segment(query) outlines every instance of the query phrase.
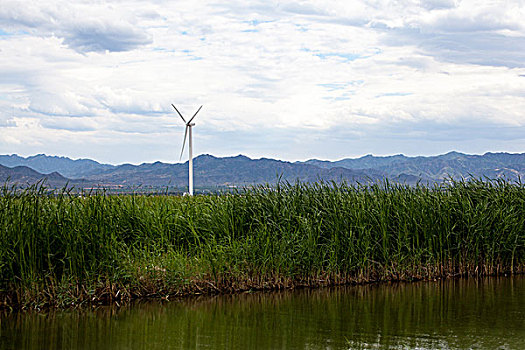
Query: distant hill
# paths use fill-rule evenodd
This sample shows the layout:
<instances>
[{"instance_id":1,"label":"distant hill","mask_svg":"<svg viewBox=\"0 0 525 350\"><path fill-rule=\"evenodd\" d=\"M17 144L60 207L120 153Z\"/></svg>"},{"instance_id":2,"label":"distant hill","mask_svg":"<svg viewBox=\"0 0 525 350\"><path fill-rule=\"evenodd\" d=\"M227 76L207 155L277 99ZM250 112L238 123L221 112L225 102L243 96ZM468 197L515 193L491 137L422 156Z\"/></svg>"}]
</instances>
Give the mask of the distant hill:
<instances>
[{"instance_id":1,"label":"distant hill","mask_svg":"<svg viewBox=\"0 0 525 350\"><path fill-rule=\"evenodd\" d=\"M88 159L81 159L73 160L67 157L49 156L42 154L32 156L25 158L15 154L11 155L0 155L0 164L8 167L23 166L29 167L41 173L46 173L57 172L66 177L71 178L82 178L89 175L98 173L105 170L113 168L113 165L105 164L101 164L95 161Z\"/></svg>"},{"instance_id":2,"label":"distant hill","mask_svg":"<svg viewBox=\"0 0 525 350\"><path fill-rule=\"evenodd\" d=\"M442 155L427 157L407 157L403 155L398 155L387 157L377 157L370 155L354 159L343 159L335 162L312 160L303 163L308 164L313 164L327 168L338 166L350 169L374 169L385 173L390 177L396 177L404 175L410 175L431 181L440 181L447 177L462 178L481 178L485 177L493 179L500 178L506 178L510 180L517 180L525 175L525 153L520 154L500 153L487 153L483 155L470 155L457 152L450 152Z\"/></svg>"},{"instance_id":3,"label":"distant hill","mask_svg":"<svg viewBox=\"0 0 525 350\"><path fill-rule=\"evenodd\" d=\"M312 182L320 180L331 181L365 182L381 180L387 178L393 181L411 184L418 183L440 182L447 177L462 178L505 178L511 180L517 180L525 175L525 154L489 153L482 155L471 155L455 152L451 152L443 155L428 157L409 157L402 155L379 157L369 155L356 159L349 158L331 162L313 159L305 162L290 162L266 158L252 159L242 155L231 157L215 157L211 155L201 155L194 159L195 187L238 186L254 184L275 183L278 179L291 182L297 181ZM187 186L188 169L187 162L172 164L159 162L136 165L129 164L117 165L102 164L89 159L72 160L66 157L40 155L25 158L15 155L0 155L0 164L4 166L1 180L6 178L9 172L11 179L23 183L37 178L48 177L57 183L70 181L83 186L152 186L161 187L168 186L183 187ZM28 168L13 167L21 163ZM5 170L6 165L13 170Z\"/></svg>"},{"instance_id":4,"label":"distant hill","mask_svg":"<svg viewBox=\"0 0 525 350\"><path fill-rule=\"evenodd\" d=\"M363 157L354 159L350 158L343 159L338 161L324 161L315 159L309 160L305 162L295 162L298 163L302 163L314 165L324 168L330 168L336 166L351 169L364 169L377 168L391 165L393 163L405 161L410 158L400 154L400 155L389 156L383 157L379 157L371 155L367 155Z\"/></svg>"},{"instance_id":5,"label":"distant hill","mask_svg":"<svg viewBox=\"0 0 525 350\"><path fill-rule=\"evenodd\" d=\"M0 183L2 184L9 180L9 181L13 183L17 183L21 185L33 184L44 179L45 179L48 186L55 187L61 187L67 184L69 180L58 173L57 172L53 172L49 174L43 174L36 171L28 167L24 166L17 166L12 168L0 165Z\"/></svg>"}]
</instances>

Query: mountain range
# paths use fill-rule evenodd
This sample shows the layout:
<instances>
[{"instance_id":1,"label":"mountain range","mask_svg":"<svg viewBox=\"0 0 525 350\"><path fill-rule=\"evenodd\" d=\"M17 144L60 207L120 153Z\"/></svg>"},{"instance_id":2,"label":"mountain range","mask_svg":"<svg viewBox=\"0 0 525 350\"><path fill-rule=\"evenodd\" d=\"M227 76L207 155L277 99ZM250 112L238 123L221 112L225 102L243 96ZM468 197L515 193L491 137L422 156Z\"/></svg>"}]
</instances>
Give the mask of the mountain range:
<instances>
[{"instance_id":1,"label":"mountain range","mask_svg":"<svg viewBox=\"0 0 525 350\"><path fill-rule=\"evenodd\" d=\"M278 180L312 182L320 180L358 182L378 181L387 178L393 181L411 184L418 182L426 183L439 182L449 177L458 178L505 178L512 181L516 181L525 174L525 153L518 154L502 153L487 153L483 155L472 155L456 152L427 157L408 157L402 154L384 157L369 155L359 158L348 158L336 161L326 161L314 159L302 162L290 162L266 158L252 159L242 155L231 157L215 157L211 155L200 155L194 159L195 187L239 186L253 184L274 183ZM4 182L8 180L22 184L33 183L43 178L47 178L48 184L54 186L62 186L68 183L75 186L144 186L161 187L170 186L182 188L187 185L188 169L187 162L174 164L158 162L137 165L127 164L118 165L104 164L88 159L71 159L66 157L48 156L43 154L27 157L15 155L0 155L0 181Z\"/></svg>"}]
</instances>

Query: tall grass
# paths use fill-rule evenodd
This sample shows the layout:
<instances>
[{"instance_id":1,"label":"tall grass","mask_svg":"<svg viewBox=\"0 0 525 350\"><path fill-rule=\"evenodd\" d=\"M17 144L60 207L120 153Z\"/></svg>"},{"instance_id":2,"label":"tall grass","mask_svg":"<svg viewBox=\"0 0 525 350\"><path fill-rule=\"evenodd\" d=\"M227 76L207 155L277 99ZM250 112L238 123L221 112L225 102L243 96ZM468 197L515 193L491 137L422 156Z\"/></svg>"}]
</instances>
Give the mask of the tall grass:
<instances>
[{"instance_id":1,"label":"tall grass","mask_svg":"<svg viewBox=\"0 0 525 350\"><path fill-rule=\"evenodd\" d=\"M164 296L192 292L218 292L257 288L277 288L301 285L324 285L337 283L446 277L452 275L478 275L522 272L525 264L525 187L521 184L511 184L504 181L481 181L451 182L442 185L410 187L386 182L367 186L330 183L298 184L280 184L270 189L262 186L228 194L188 197L130 195L109 195L103 192L81 195L64 190L50 193L41 185L22 190L4 185L0 197L0 295L4 304L15 307L37 307L44 304L63 306L89 300L98 301L153 295Z\"/></svg>"}]
</instances>

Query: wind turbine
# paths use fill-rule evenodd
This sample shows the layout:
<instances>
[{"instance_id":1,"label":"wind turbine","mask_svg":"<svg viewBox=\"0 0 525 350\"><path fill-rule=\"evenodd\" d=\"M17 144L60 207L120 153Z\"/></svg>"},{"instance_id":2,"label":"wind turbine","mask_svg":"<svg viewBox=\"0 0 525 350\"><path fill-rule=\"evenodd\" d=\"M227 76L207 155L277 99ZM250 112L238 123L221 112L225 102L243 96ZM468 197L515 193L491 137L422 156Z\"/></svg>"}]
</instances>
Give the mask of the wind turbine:
<instances>
[{"instance_id":1,"label":"wind turbine","mask_svg":"<svg viewBox=\"0 0 525 350\"><path fill-rule=\"evenodd\" d=\"M202 107L202 104L192 117L187 121L184 118L177 108L172 104L173 108L175 109L186 125L184 137L180 158L181 160L183 154L186 138L189 133L189 195L192 196L193 194L193 164L192 133L192 127L195 126L195 123L192 123L193 120Z\"/></svg>"}]
</instances>

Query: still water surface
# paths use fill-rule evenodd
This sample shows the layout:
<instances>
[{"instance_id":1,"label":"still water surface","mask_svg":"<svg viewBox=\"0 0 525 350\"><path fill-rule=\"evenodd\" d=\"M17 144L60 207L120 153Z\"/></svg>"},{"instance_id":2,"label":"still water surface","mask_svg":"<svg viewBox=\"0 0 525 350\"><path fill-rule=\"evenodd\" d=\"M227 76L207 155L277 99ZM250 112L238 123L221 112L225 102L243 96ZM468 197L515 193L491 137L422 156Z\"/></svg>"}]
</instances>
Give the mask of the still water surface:
<instances>
[{"instance_id":1,"label":"still water surface","mask_svg":"<svg viewBox=\"0 0 525 350\"><path fill-rule=\"evenodd\" d=\"M176 301L137 303L122 308L106 307L93 310L75 310L45 313L33 313L0 315L0 349L417 349L525 349L525 276L508 278L491 278L479 280L454 280L439 282L344 287L314 290L302 290L273 293L254 293L238 295L195 298Z\"/></svg>"}]
</instances>

